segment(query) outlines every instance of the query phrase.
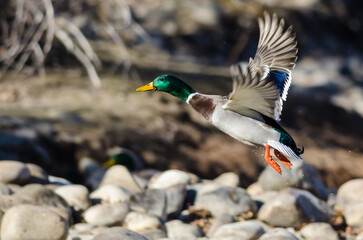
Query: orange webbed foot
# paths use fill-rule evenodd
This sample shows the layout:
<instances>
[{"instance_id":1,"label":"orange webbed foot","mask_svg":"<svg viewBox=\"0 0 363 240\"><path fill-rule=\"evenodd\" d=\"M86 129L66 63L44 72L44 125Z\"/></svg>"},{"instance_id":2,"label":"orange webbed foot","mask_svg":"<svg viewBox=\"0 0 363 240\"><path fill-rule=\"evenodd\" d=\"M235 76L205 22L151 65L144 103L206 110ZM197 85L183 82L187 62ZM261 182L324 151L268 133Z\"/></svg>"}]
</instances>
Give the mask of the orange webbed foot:
<instances>
[{"instance_id":1,"label":"orange webbed foot","mask_svg":"<svg viewBox=\"0 0 363 240\"><path fill-rule=\"evenodd\" d=\"M281 175L282 171L279 165L278 164L273 158L270 153L270 147L267 143L265 146L265 157L264 157L267 162L268 164L269 162L269 165Z\"/></svg>"},{"instance_id":2,"label":"orange webbed foot","mask_svg":"<svg viewBox=\"0 0 363 240\"><path fill-rule=\"evenodd\" d=\"M291 170L292 163L290 163L292 162L285 157L287 156L285 156L280 152L278 150L274 149L274 153L275 155L285 166Z\"/></svg>"}]
</instances>

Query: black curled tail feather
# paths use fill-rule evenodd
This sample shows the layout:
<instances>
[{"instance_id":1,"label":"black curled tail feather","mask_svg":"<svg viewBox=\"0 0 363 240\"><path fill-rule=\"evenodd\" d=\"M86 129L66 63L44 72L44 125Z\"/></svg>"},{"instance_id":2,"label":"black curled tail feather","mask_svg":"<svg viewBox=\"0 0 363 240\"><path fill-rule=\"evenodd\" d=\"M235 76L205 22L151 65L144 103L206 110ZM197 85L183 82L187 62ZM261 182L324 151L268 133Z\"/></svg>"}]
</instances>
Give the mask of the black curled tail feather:
<instances>
[{"instance_id":1,"label":"black curled tail feather","mask_svg":"<svg viewBox=\"0 0 363 240\"><path fill-rule=\"evenodd\" d=\"M294 151L298 156L302 155L304 152L304 148L302 145L302 148L295 148Z\"/></svg>"}]
</instances>

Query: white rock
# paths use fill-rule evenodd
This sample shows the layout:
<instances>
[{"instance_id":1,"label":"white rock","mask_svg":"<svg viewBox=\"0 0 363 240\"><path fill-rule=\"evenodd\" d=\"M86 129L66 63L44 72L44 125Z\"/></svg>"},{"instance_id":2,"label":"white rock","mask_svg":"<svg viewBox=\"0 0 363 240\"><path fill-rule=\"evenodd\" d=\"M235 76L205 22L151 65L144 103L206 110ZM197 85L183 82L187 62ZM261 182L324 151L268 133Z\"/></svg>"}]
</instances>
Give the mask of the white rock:
<instances>
[{"instance_id":1,"label":"white rock","mask_svg":"<svg viewBox=\"0 0 363 240\"><path fill-rule=\"evenodd\" d=\"M1 239L7 240L8 239L14 240L35 239L44 239L55 240L66 239L68 230L68 224L66 220L59 215L53 211L45 207L36 206L28 205L17 205L6 212L3 218L1 228Z\"/></svg>"},{"instance_id":2,"label":"white rock","mask_svg":"<svg viewBox=\"0 0 363 240\"><path fill-rule=\"evenodd\" d=\"M213 182L226 186L233 187L237 187L239 184L239 176L233 172L227 172L222 174L213 180Z\"/></svg>"},{"instance_id":3,"label":"white rock","mask_svg":"<svg viewBox=\"0 0 363 240\"><path fill-rule=\"evenodd\" d=\"M1 162L0 160L0 182L3 183L12 183L21 184L26 182L30 177L30 172L29 170L24 163L13 161L2 160Z\"/></svg>"},{"instance_id":4,"label":"white rock","mask_svg":"<svg viewBox=\"0 0 363 240\"><path fill-rule=\"evenodd\" d=\"M241 239L257 239L267 231L271 229L270 227L263 223L256 220L249 220L247 221L241 222L237 222L223 225L216 230L212 237L214 237L222 239L229 237L235 237Z\"/></svg>"},{"instance_id":5,"label":"white rock","mask_svg":"<svg viewBox=\"0 0 363 240\"><path fill-rule=\"evenodd\" d=\"M246 190L249 195L252 196L258 195L263 193L264 191L261 186L258 182L255 182L253 183L248 186Z\"/></svg>"},{"instance_id":6,"label":"white rock","mask_svg":"<svg viewBox=\"0 0 363 240\"><path fill-rule=\"evenodd\" d=\"M269 231L268 231L259 238L258 240L299 240L294 234L283 228L274 228Z\"/></svg>"},{"instance_id":7,"label":"white rock","mask_svg":"<svg viewBox=\"0 0 363 240\"><path fill-rule=\"evenodd\" d=\"M188 173L178 170L167 170L154 178L154 177L150 180L149 184L149 188L153 188L160 189L167 188L177 184L185 184L185 185L189 183L191 179L190 175Z\"/></svg>"},{"instance_id":8,"label":"white rock","mask_svg":"<svg viewBox=\"0 0 363 240\"><path fill-rule=\"evenodd\" d=\"M102 226L109 226L120 223L123 221L127 214L129 210L128 204L124 203L113 203L111 204L99 204L91 207L86 210L83 215L86 222L93 225Z\"/></svg>"},{"instance_id":9,"label":"white rock","mask_svg":"<svg viewBox=\"0 0 363 240\"><path fill-rule=\"evenodd\" d=\"M343 205L358 201L363 201L363 179L355 179L348 181L339 187L337 194L337 200L340 205Z\"/></svg>"},{"instance_id":10,"label":"white rock","mask_svg":"<svg viewBox=\"0 0 363 240\"><path fill-rule=\"evenodd\" d=\"M139 233L146 230L151 229L157 229L161 227L161 223L159 219L159 218L152 214L135 212L129 212L125 218L124 221L123 226L131 230Z\"/></svg>"},{"instance_id":11,"label":"white rock","mask_svg":"<svg viewBox=\"0 0 363 240\"><path fill-rule=\"evenodd\" d=\"M94 191L90 194L90 198L94 200L97 200L111 203L122 202L126 201L130 199L131 193L130 191L126 189L116 185L108 184L109 185L104 185L100 187Z\"/></svg>"},{"instance_id":12,"label":"white rock","mask_svg":"<svg viewBox=\"0 0 363 240\"><path fill-rule=\"evenodd\" d=\"M354 202L350 203L344 207L343 212L344 218L345 216L346 221L349 226L357 227L358 228L363 227L363 201L359 201L361 202Z\"/></svg>"},{"instance_id":13,"label":"white rock","mask_svg":"<svg viewBox=\"0 0 363 240\"><path fill-rule=\"evenodd\" d=\"M67 203L71 206L77 211L83 211L90 207L91 203L90 202L88 189L85 186L81 185L64 185L66 186L62 186L55 189L55 193L56 193L66 200Z\"/></svg>"},{"instance_id":14,"label":"white rock","mask_svg":"<svg viewBox=\"0 0 363 240\"><path fill-rule=\"evenodd\" d=\"M338 234L337 234L331 226L327 223L310 223L302 228L300 231L301 234L304 239L309 240L318 240L322 239L327 240L339 240Z\"/></svg>"},{"instance_id":15,"label":"white rock","mask_svg":"<svg viewBox=\"0 0 363 240\"><path fill-rule=\"evenodd\" d=\"M135 232L122 227L113 227L111 228L107 228L102 231L93 238L93 240L147 240L145 237Z\"/></svg>"},{"instance_id":16,"label":"white rock","mask_svg":"<svg viewBox=\"0 0 363 240\"><path fill-rule=\"evenodd\" d=\"M192 240L202 236L202 232L200 228L198 226L187 224L184 223L179 220L173 220L166 223L167 233L168 237L174 240L180 240L185 239Z\"/></svg>"},{"instance_id":17,"label":"white rock","mask_svg":"<svg viewBox=\"0 0 363 240\"><path fill-rule=\"evenodd\" d=\"M136 181L133 175L129 172L127 168L121 165L115 165L108 169L105 174L100 184L100 186L111 184L120 186L132 192L137 192L141 191L141 188Z\"/></svg>"}]
</instances>

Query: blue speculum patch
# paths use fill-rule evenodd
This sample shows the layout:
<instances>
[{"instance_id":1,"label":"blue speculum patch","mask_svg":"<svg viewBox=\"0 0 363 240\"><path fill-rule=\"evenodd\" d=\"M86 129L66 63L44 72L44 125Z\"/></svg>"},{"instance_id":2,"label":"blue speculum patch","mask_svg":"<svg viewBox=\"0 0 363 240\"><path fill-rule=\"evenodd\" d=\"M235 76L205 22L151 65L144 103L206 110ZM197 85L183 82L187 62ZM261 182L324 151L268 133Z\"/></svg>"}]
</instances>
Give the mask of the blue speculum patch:
<instances>
[{"instance_id":1,"label":"blue speculum patch","mask_svg":"<svg viewBox=\"0 0 363 240\"><path fill-rule=\"evenodd\" d=\"M289 76L288 73L281 71L277 70L275 71L271 71L270 74L269 79L274 82L278 89L280 95L282 95L285 83L288 79Z\"/></svg>"}]
</instances>

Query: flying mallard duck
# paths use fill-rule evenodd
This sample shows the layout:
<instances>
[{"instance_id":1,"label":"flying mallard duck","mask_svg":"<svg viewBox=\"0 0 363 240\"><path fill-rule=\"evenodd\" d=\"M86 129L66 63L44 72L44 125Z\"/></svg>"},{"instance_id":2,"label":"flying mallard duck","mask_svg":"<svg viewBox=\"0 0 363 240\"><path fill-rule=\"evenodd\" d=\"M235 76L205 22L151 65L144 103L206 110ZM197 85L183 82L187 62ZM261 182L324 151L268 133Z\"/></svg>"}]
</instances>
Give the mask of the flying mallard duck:
<instances>
[{"instance_id":1,"label":"flying mallard duck","mask_svg":"<svg viewBox=\"0 0 363 240\"><path fill-rule=\"evenodd\" d=\"M260 18L258 22L260 31L259 43L255 57L251 58L248 65L237 64L230 67L233 80L233 89L229 96L209 95L199 93L181 80L171 75L163 75L158 77L152 82L135 90L139 91L162 91L167 92L185 101L208 121L227 134L244 143L253 146L260 145L265 146L265 160L281 175L281 168L271 155L272 148L273 154L285 165L291 170L291 164L290 160L301 159L300 155L303 153L303 149L298 149L292 137L279 125L283 102L286 98L291 81L291 71L295 66L297 55L297 43L291 26L284 32L284 19L279 20L276 14L271 17L268 13L264 13L264 21Z\"/></svg>"}]
</instances>

